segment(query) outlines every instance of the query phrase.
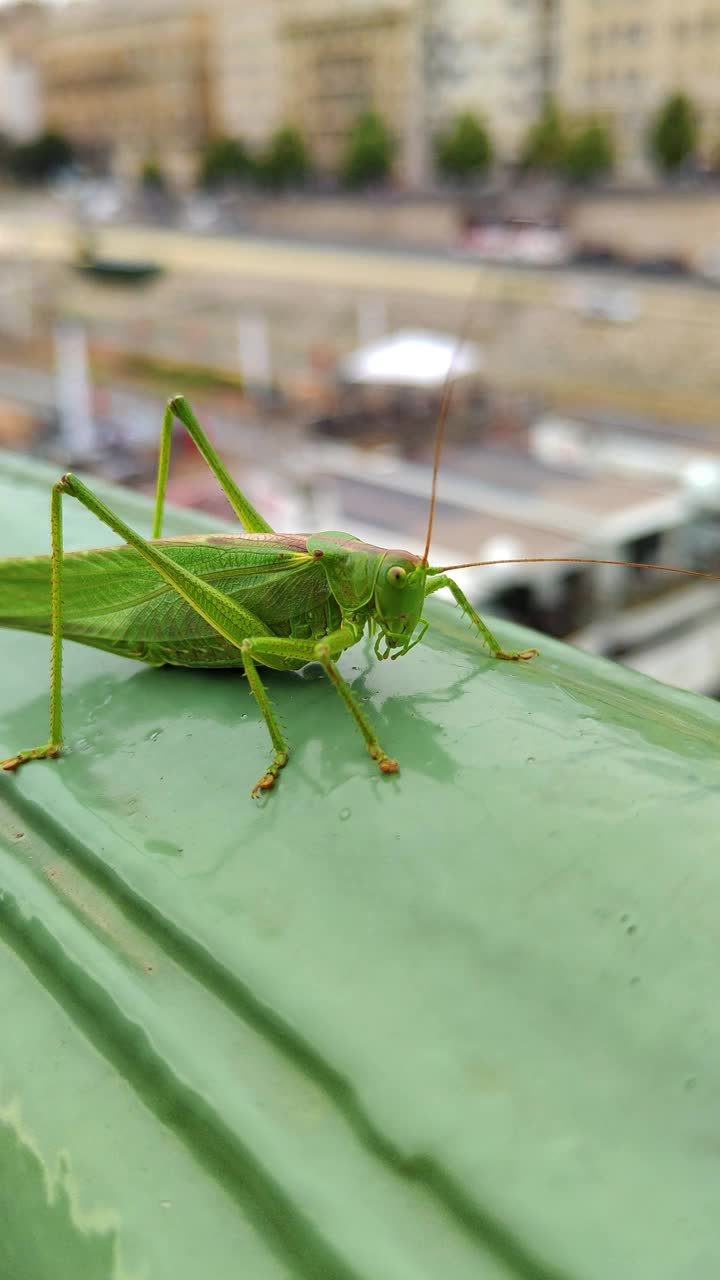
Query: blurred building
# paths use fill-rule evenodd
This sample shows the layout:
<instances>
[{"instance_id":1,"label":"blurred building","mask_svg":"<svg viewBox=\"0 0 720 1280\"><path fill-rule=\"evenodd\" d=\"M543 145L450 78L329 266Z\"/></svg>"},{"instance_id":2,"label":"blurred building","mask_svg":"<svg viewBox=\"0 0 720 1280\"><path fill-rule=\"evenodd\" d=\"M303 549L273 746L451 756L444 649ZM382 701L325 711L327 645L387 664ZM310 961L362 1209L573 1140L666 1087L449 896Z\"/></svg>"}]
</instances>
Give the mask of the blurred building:
<instances>
[{"instance_id":1,"label":"blurred building","mask_svg":"<svg viewBox=\"0 0 720 1280\"><path fill-rule=\"evenodd\" d=\"M535 121L553 85L558 0L486 0L481 4L470 4L465 0L437 0L420 10L423 23L423 82L425 134L429 141L456 114L470 109L487 122L498 154L505 159L514 159L531 124Z\"/></svg>"},{"instance_id":2,"label":"blurred building","mask_svg":"<svg viewBox=\"0 0 720 1280\"><path fill-rule=\"evenodd\" d=\"M350 0L341 7L326 0L276 0L278 36L282 48L285 90L283 107L287 115L303 129L318 167L330 171L337 170L356 118L369 107L381 113L398 142L397 173L411 183L419 178L421 166L421 86L419 10L414 0L394 0L393 4L371 3L367 0Z\"/></svg>"},{"instance_id":3,"label":"blurred building","mask_svg":"<svg viewBox=\"0 0 720 1280\"><path fill-rule=\"evenodd\" d=\"M677 446L674 472L663 468L671 459L665 442L657 455L662 470L649 478L636 467L627 473L614 459L611 471L605 469L602 449L595 452L595 465L565 467L484 445L446 450L434 528L431 562L437 565L477 560L487 562L539 557L583 557L684 566L715 574L720 566L720 460L707 449L693 458L694 450ZM452 575L480 613L509 618L683 688L720 697L720 590L717 583L676 576L650 566L563 562L490 564L458 570ZM373 545L405 547L419 554L425 545L430 466L335 443L319 447L312 455L313 509L308 518L315 527L344 527ZM686 464L695 468L693 483L687 485L681 471ZM651 455L659 444L640 437L640 445ZM711 474L712 484L697 482Z\"/></svg>"},{"instance_id":4,"label":"blurred building","mask_svg":"<svg viewBox=\"0 0 720 1280\"><path fill-rule=\"evenodd\" d=\"M246 0L208 0L212 17L210 44L210 73L217 131L242 138L253 146L264 144L281 119L283 112L283 72L281 50L277 37L277 6L274 0L251 3Z\"/></svg>"},{"instance_id":5,"label":"blurred building","mask_svg":"<svg viewBox=\"0 0 720 1280\"><path fill-rule=\"evenodd\" d=\"M370 106L381 113L398 138L398 172L413 177L419 171L419 33L416 0L391 0L391 4L368 0L346 0L342 7L327 0L268 0L260 6L244 0L233 5L217 0L214 42L215 101L223 130L255 144L263 144L275 128L289 121L301 129L319 170L336 170L356 117Z\"/></svg>"},{"instance_id":6,"label":"blurred building","mask_svg":"<svg viewBox=\"0 0 720 1280\"><path fill-rule=\"evenodd\" d=\"M317 169L336 172L356 118L370 108L380 113L397 140L396 174L407 185L423 185L431 176L434 137L461 111L470 110L486 119L499 157L511 160L552 85L555 62L555 21L559 0L483 0L482 6L456 0L321 0L83 0L49 7L27 1L12 8L47 14L32 54L42 86L45 123L66 133L89 154L122 174L136 174L145 159L155 153L167 171L182 181L194 171L198 148L213 132L234 135L260 147L281 124L292 122L303 131Z\"/></svg>"},{"instance_id":7,"label":"blurred building","mask_svg":"<svg viewBox=\"0 0 720 1280\"><path fill-rule=\"evenodd\" d=\"M45 6L35 0L21 0L0 10L0 133L17 142L26 141L38 133L42 124L42 105L40 81L36 58L36 51L46 25L47 13Z\"/></svg>"},{"instance_id":8,"label":"blurred building","mask_svg":"<svg viewBox=\"0 0 720 1280\"><path fill-rule=\"evenodd\" d=\"M153 151L181 181L194 172L198 149L213 132L235 135L258 147L283 123L295 123L306 136L316 169L336 172L357 115L370 108L380 112L397 140L396 176L411 187L431 179L434 138L458 113L469 109L486 120L499 158L511 162L548 95L555 95L563 109L575 119L605 118L613 125L622 167L631 172L644 164L648 125L660 102L676 89L686 89L699 109L705 154L715 153L720 142L720 0L686 0L682 7L658 0L512 0L342 0L158 0L78 0L55 6L24 0L0 11L0 129L25 137L39 124L38 74L42 88L45 121L111 161L115 171L134 172Z\"/></svg>"},{"instance_id":9,"label":"blurred building","mask_svg":"<svg viewBox=\"0 0 720 1280\"><path fill-rule=\"evenodd\" d=\"M380 112L397 138L397 176L411 185L423 183L430 175L433 137L459 111L472 110L486 119L501 157L512 157L523 134L535 118L550 84L556 0L485 0L482 6L447 0L346 0L341 7L329 0L268 0L260 6L243 0L231 6L218 0L215 42L216 99L223 128L258 143L286 119L298 125L306 136L317 167L336 170L356 117L369 107Z\"/></svg>"},{"instance_id":10,"label":"blurred building","mask_svg":"<svg viewBox=\"0 0 720 1280\"><path fill-rule=\"evenodd\" d=\"M562 19L557 28L557 96L563 108L577 117L603 117L612 123L623 167L630 172L643 168L647 147L647 132L653 114L668 95L679 90L688 92L700 114L702 143L708 155L716 152L720 141L720 0L683 0L682 5L663 0L647 0L643 5L622 0L562 0Z\"/></svg>"},{"instance_id":11,"label":"blurred building","mask_svg":"<svg viewBox=\"0 0 720 1280\"><path fill-rule=\"evenodd\" d=\"M116 173L136 176L144 161L156 157L170 176L184 182L194 172L197 151L210 134L211 116L209 72L209 17L202 7L178 0L75 0L52 10L37 55L43 88L45 123L63 132L100 163L109 163Z\"/></svg>"}]
</instances>

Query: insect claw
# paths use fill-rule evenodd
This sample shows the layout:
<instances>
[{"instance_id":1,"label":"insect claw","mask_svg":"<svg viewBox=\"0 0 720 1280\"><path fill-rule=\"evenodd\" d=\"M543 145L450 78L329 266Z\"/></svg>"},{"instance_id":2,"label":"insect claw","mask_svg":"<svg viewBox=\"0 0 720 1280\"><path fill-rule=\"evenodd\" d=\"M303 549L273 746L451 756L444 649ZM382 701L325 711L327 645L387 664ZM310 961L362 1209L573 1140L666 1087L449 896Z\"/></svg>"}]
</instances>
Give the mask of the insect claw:
<instances>
[{"instance_id":1,"label":"insect claw","mask_svg":"<svg viewBox=\"0 0 720 1280\"><path fill-rule=\"evenodd\" d=\"M0 770L8 772L13 772L24 764L36 759L55 758L59 756L61 747L55 744L48 744L43 747L19 752L14 756L0 761Z\"/></svg>"},{"instance_id":2,"label":"insect claw","mask_svg":"<svg viewBox=\"0 0 720 1280\"><path fill-rule=\"evenodd\" d=\"M371 744L368 748L370 756L377 762L381 772L388 774L399 772L399 765L398 761L387 756L378 744Z\"/></svg>"},{"instance_id":3,"label":"insect claw","mask_svg":"<svg viewBox=\"0 0 720 1280\"><path fill-rule=\"evenodd\" d=\"M276 774L269 772L260 779L253 788L251 794L252 798L258 798L263 791L271 789L274 785L276 780Z\"/></svg>"},{"instance_id":4,"label":"insect claw","mask_svg":"<svg viewBox=\"0 0 720 1280\"><path fill-rule=\"evenodd\" d=\"M287 751L277 755L267 772L258 782L253 788L251 794L253 798L258 798L261 792L271 789L274 785L280 770L287 764L288 756Z\"/></svg>"},{"instance_id":5,"label":"insect claw","mask_svg":"<svg viewBox=\"0 0 720 1280\"><path fill-rule=\"evenodd\" d=\"M526 661L530 660L535 656L539 656L539 650L535 648L530 648L525 650L517 652L506 652L502 650L498 650L494 652L493 656L497 659L512 661Z\"/></svg>"}]
</instances>

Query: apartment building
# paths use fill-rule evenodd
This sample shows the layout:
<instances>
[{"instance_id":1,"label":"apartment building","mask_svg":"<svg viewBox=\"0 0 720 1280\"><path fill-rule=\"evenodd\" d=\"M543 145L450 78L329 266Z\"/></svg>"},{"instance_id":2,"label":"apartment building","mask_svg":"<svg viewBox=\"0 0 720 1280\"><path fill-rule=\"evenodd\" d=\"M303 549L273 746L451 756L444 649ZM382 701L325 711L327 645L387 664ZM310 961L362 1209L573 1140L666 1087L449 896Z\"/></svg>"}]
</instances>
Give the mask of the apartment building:
<instances>
[{"instance_id":1,"label":"apartment building","mask_svg":"<svg viewBox=\"0 0 720 1280\"><path fill-rule=\"evenodd\" d=\"M408 186L422 185L431 177L433 138L459 111L472 110L486 119L500 159L512 160L548 94L554 94L567 114L578 119L606 118L613 126L625 170L642 168L649 122L661 101L676 89L686 89L700 109L702 150L714 154L720 141L720 0L575 0L342 0L156 0L77 0L51 7L25 1L10 8L31 16L15 23L17 30L47 13L22 62L25 77L33 60L42 83L45 119L81 143L111 156L114 168L131 173L150 151L162 153L166 167L181 177L193 172L197 150L211 133L235 134L260 147L280 124L291 120L305 132L316 168L335 171L357 114L370 107L381 112L397 140L396 176ZM0 23L0 86L8 74L8 16ZM3 93L6 113L23 96Z\"/></svg>"},{"instance_id":2,"label":"apartment building","mask_svg":"<svg viewBox=\"0 0 720 1280\"><path fill-rule=\"evenodd\" d=\"M282 51L277 35L277 0L253 3L248 0L209 0L210 28L209 59L211 91L217 129L231 136L239 136L252 145L262 145L278 125L287 108L284 101Z\"/></svg>"},{"instance_id":3,"label":"apartment building","mask_svg":"<svg viewBox=\"0 0 720 1280\"><path fill-rule=\"evenodd\" d=\"M369 107L381 113L397 140L396 175L408 186L422 185L431 175L433 138L459 111L472 110L486 118L499 154L511 159L552 82L555 0L406 0L261 0L72 0L59 6L31 6L47 13L34 55L42 87L45 120L102 158L106 156L116 171L133 173L150 152L162 154L165 168L182 178L192 171L197 150L211 133L229 133L261 146L279 125L290 120L303 130L317 169L336 171L356 117Z\"/></svg>"},{"instance_id":4,"label":"apartment building","mask_svg":"<svg viewBox=\"0 0 720 1280\"><path fill-rule=\"evenodd\" d=\"M708 155L717 150L720 140L720 0L684 0L680 5L671 0L561 0L561 17L557 29L556 93L563 109L577 117L602 117L612 123L623 167L630 172L642 169L646 157L648 130L654 113L668 95L681 89L691 95L700 115L701 149Z\"/></svg>"},{"instance_id":5,"label":"apartment building","mask_svg":"<svg viewBox=\"0 0 720 1280\"><path fill-rule=\"evenodd\" d=\"M423 83L425 130L429 139L459 111L472 110L487 121L499 156L512 160L553 86L556 0L486 0L481 4L469 4L464 0L439 0L425 6L423 39L424 53Z\"/></svg>"},{"instance_id":6,"label":"apartment building","mask_svg":"<svg viewBox=\"0 0 720 1280\"><path fill-rule=\"evenodd\" d=\"M118 173L135 176L145 159L153 155L161 156L164 170L181 181L188 180L195 168L197 151L213 129L209 75L209 14L201 8L176 0L75 0L52 11L36 56L43 88L44 114L47 125L59 129L101 161L106 159Z\"/></svg>"},{"instance_id":7,"label":"apartment building","mask_svg":"<svg viewBox=\"0 0 720 1280\"><path fill-rule=\"evenodd\" d=\"M356 116L370 106L382 113L398 142L396 174L409 185L421 184L430 176L433 137L458 111L473 110L486 118L501 155L511 156L539 109L550 82L556 0L484 0L482 5L450 0L347 0L340 7L329 0L268 0L260 7L243 0L233 5L220 3L216 11L215 96L225 129L259 142L281 119L291 119L303 129L318 168L335 169Z\"/></svg>"}]
</instances>

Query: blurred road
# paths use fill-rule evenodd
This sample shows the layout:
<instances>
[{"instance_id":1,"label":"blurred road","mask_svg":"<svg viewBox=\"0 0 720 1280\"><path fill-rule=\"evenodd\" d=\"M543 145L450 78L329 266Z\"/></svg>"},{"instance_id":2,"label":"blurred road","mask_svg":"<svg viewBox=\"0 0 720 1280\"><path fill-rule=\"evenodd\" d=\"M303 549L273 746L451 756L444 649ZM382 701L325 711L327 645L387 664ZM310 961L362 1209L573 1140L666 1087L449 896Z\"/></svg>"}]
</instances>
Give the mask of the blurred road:
<instances>
[{"instance_id":1,"label":"blurred road","mask_svg":"<svg viewBox=\"0 0 720 1280\"><path fill-rule=\"evenodd\" d=\"M632 273L607 273L574 268L558 271L480 263L463 254L454 259L444 256L376 248L322 246L304 241L290 242L271 237L196 234L170 228L130 225L97 227L96 233L102 256L137 261L152 259L168 270L211 273L226 277L231 274L250 280L359 289L378 293L386 290L452 299L474 294L480 299L502 296L503 300L530 303L546 302L567 288L568 277L589 280L609 288L628 287L651 296L655 310L669 308L675 316L679 304L694 314L702 290L694 280L643 279ZM63 215L28 217L26 208L0 209L0 253L66 261L77 253L78 227ZM714 310L720 309L720 295L709 290L704 293Z\"/></svg>"},{"instance_id":2,"label":"blurred road","mask_svg":"<svg viewBox=\"0 0 720 1280\"><path fill-rule=\"evenodd\" d=\"M252 236L200 235L166 228L135 226L103 226L97 233L97 250L102 257L156 261L168 270L161 282L144 291L100 290L67 277L62 289L67 309L95 323L145 327L141 350L165 341L169 350L230 368L237 366L237 316L240 308L254 308L268 317L277 374L301 375L317 352L331 363L363 339L358 317L365 301L382 300L385 328L432 327L458 332L468 299L473 299L472 336L483 345L493 385L541 397L549 404L595 408L655 418L717 425L720 418L720 291L692 280L651 278L570 268L557 271L480 264L471 260L389 250L331 247ZM77 253L78 227L65 212L33 204L0 209L0 258L52 263L56 272Z\"/></svg>"},{"instance_id":3,"label":"blurred road","mask_svg":"<svg viewBox=\"0 0 720 1280\"><path fill-rule=\"evenodd\" d=\"M474 290L494 292L501 277L504 290L514 282L506 279L508 273L494 268L480 269L476 264L373 249L330 248L299 242L291 244L270 238L197 235L166 228L139 226L104 227L97 232L103 256L133 260L154 260L169 270L213 273L226 277L230 273L248 279L381 291L386 289L449 298L463 297ZM29 221L21 212L5 211L0 214L0 253L68 261L77 251L77 228L61 219ZM524 271L516 276L517 295L532 300L544 297L551 282L543 273Z\"/></svg>"}]
</instances>

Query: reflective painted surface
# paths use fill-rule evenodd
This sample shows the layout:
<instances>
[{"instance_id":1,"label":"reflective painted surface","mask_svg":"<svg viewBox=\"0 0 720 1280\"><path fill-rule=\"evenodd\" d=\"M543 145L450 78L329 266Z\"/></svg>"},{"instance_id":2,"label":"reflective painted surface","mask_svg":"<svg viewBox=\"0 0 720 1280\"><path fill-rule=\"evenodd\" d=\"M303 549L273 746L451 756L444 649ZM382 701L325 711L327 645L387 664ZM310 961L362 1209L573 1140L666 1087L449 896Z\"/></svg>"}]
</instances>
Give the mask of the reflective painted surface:
<instances>
[{"instance_id":1,"label":"reflective painted surface","mask_svg":"<svg viewBox=\"0 0 720 1280\"><path fill-rule=\"evenodd\" d=\"M404 660L377 664L365 647L346 654L341 665L403 771L395 778L377 774L339 698L313 666L299 676L264 674L295 751L275 793L255 804L248 793L269 754L265 730L240 674L151 670L69 644L65 672L67 755L0 778L0 985L3 1026L0 1096L0 1275L24 1280L329 1277L395 1280L490 1278L704 1280L718 1271L716 1138L720 1022L715 995L720 907L720 712L716 706L543 639L541 657L526 666L492 663L440 603L425 642ZM46 728L48 640L0 631L0 755L41 740ZM49 502L46 473L0 462L0 555L45 551ZM104 545L113 537L67 502L67 545ZM113 499L125 517L148 529L147 507L128 495ZM525 646L533 638L498 623L501 640ZM208 526L181 514L167 532Z\"/></svg>"}]
</instances>

